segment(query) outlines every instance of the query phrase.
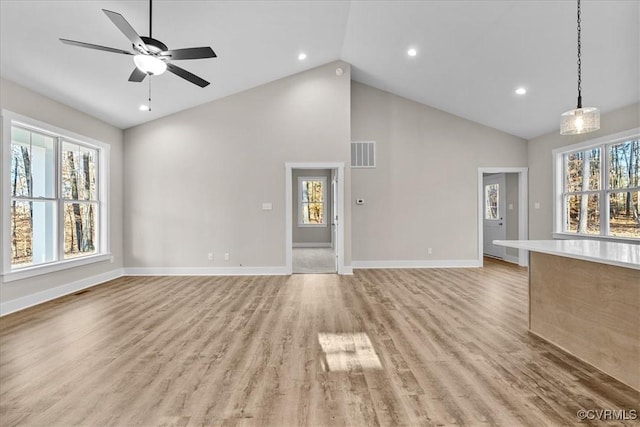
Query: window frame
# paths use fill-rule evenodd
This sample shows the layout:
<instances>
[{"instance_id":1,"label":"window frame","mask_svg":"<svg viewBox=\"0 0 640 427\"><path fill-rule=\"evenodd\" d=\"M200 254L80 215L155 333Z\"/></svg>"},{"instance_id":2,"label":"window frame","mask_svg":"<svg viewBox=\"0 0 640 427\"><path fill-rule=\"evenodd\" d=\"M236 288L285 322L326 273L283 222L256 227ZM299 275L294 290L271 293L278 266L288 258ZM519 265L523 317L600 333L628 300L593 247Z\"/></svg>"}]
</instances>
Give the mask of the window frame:
<instances>
[{"instance_id":1,"label":"window frame","mask_svg":"<svg viewBox=\"0 0 640 427\"><path fill-rule=\"evenodd\" d=\"M621 192L628 189L615 189L609 188L609 147L631 140L640 139L640 127L629 130L574 144L557 148L552 150L553 172L553 237L559 239L596 239L606 241L634 243L640 243L640 238L609 235L610 218L609 205L609 194ZM601 152L600 157L600 188L596 190L585 190L578 192L571 192L565 191L566 180L564 155L588 150L600 147ZM574 233L563 230L566 222L565 195L578 195L580 194L598 194L599 224L599 234ZM630 187L629 191L636 191L639 187Z\"/></svg>"},{"instance_id":2,"label":"window frame","mask_svg":"<svg viewBox=\"0 0 640 427\"><path fill-rule=\"evenodd\" d=\"M327 215L327 197L328 193L327 188L327 176L298 176L298 227L309 228L326 227L328 226ZM306 224L302 222L303 214L303 205L310 202L303 202L302 181L322 181L323 197L323 224Z\"/></svg>"},{"instance_id":3,"label":"window frame","mask_svg":"<svg viewBox=\"0 0 640 427\"><path fill-rule=\"evenodd\" d=\"M89 264L111 260L109 232L109 192L108 173L110 166L110 145L106 143L6 110L2 110L2 172L0 179L0 190L2 194L2 218L1 231L3 250L1 277L4 283ZM12 196L10 185L12 130L14 126L55 138L54 147L55 193L53 198L19 198L26 200L40 200L53 201L56 205L55 228L53 232L55 242L54 255L56 260L39 264L15 268L11 267L11 226L10 213ZM97 150L97 167L96 184L97 201L81 200L79 202L95 203L98 208L96 223L96 239L98 240L95 253L84 256L64 258L64 205L67 201L62 193L61 170L61 153L63 141Z\"/></svg>"}]
</instances>

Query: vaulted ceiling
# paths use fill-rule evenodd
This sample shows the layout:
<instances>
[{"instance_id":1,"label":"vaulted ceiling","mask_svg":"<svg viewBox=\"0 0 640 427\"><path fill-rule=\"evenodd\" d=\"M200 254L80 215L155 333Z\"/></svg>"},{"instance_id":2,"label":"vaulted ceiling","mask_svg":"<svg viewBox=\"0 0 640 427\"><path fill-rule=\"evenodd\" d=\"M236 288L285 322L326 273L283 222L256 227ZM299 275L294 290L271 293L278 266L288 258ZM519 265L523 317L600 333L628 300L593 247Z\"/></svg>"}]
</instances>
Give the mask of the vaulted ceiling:
<instances>
[{"instance_id":1,"label":"vaulted ceiling","mask_svg":"<svg viewBox=\"0 0 640 427\"><path fill-rule=\"evenodd\" d=\"M219 57L215 59L181 61L179 65L213 83L202 89L168 73L152 78L152 112L138 110L148 99L149 84L127 82L133 67L133 57L63 45L60 37L129 50L131 45L100 9L108 9L122 14L141 36L148 35L148 1L19 1L1 0L0 71L4 77L123 129L339 59L353 65L352 79L527 139L558 129L559 114L575 106L577 93L576 56L576 1L479 0L471 1L156 1L153 5L153 36L173 48L211 45ZM584 106L596 106L605 112L640 101L640 1L586 0L582 2L583 88ZM522 97L513 93L519 86L528 90ZM407 55L409 47L417 50L415 58ZM300 52L308 54L304 61L297 60Z\"/></svg>"}]
</instances>

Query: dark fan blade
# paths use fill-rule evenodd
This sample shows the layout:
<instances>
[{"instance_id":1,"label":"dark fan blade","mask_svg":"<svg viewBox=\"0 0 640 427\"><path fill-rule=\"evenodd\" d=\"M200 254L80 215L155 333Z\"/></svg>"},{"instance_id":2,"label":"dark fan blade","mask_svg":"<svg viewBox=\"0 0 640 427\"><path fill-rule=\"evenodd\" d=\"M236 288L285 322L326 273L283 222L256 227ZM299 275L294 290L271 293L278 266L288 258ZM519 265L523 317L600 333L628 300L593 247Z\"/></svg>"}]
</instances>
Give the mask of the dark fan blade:
<instances>
[{"instance_id":1,"label":"dark fan blade","mask_svg":"<svg viewBox=\"0 0 640 427\"><path fill-rule=\"evenodd\" d=\"M144 52L148 52L148 48L137 33L126 20L123 16L118 13L103 9L102 10L107 16L118 28L131 42L135 46L144 51Z\"/></svg>"},{"instance_id":2,"label":"dark fan blade","mask_svg":"<svg viewBox=\"0 0 640 427\"><path fill-rule=\"evenodd\" d=\"M194 59L213 58L217 57L214 51L209 47L198 47L192 48L177 49L165 51L160 53L161 56L168 56L172 60L183 60Z\"/></svg>"},{"instance_id":3,"label":"dark fan blade","mask_svg":"<svg viewBox=\"0 0 640 427\"><path fill-rule=\"evenodd\" d=\"M210 84L210 83L195 75L181 68L170 63L167 63L167 70L201 87L205 87Z\"/></svg>"},{"instance_id":4,"label":"dark fan blade","mask_svg":"<svg viewBox=\"0 0 640 427\"><path fill-rule=\"evenodd\" d=\"M128 80L132 82L141 82L146 78L147 74L136 67L135 67Z\"/></svg>"},{"instance_id":5,"label":"dark fan blade","mask_svg":"<svg viewBox=\"0 0 640 427\"><path fill-rule=\"evenodd\" d=\"M129 55L133 55L133 53L119 49L98 45L77 41L60 38L59 40L64 43L67 44L82 47L105 51L109 52Z\"/></svg>"}]
</instances>

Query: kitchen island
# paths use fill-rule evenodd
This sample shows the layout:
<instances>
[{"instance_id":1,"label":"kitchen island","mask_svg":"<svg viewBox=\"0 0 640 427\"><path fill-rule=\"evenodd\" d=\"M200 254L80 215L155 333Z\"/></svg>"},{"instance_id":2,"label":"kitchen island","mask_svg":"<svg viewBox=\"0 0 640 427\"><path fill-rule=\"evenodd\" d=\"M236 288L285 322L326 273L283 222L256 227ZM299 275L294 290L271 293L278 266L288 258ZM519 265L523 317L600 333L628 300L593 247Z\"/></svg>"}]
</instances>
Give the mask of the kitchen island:
<instances>
[{"instance_id":1,"label":"kitchen island","mask_svg":"<svg viewBox=\"0 0 640 427\"><path fill-rule=\"evenodd\" d=\"M505 241L495 240L493 244L529 251L529 328L530 332L550 342L635 389L640 391L640 245L589 240L555 240Z\"/></svg>"}]
</instances>

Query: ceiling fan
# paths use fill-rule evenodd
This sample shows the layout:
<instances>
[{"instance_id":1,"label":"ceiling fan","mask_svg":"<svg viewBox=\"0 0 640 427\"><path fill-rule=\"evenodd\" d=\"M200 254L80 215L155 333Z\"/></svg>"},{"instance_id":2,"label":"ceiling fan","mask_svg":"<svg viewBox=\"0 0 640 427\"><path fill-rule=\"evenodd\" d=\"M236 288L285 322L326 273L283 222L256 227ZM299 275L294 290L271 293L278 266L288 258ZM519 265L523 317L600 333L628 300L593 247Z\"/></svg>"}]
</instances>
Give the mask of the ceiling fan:
<instances>
[{"instance_id":1,"label":"ceiling fan","mask_svg":"<svg viewBox=\"0 0 640 427\"><path fill-rule=\"evenodd\" d=\"M149 37L139 36L133 28L121 14L111 11L102 9L107 16L132 44L133 51L129 51L67 39L60 38L61 42L71 45L121 54L132 55L136 66L130 76L128 80L132 82L142 82L147 75L160 75L166 70L192 83L204 88L211 83L168 61L194 59L213 58L218 57L210 47L198 47L169 50L165 44L156 39L152 38L152 0L149 0Z\"/></svg>"}]
</instances>

